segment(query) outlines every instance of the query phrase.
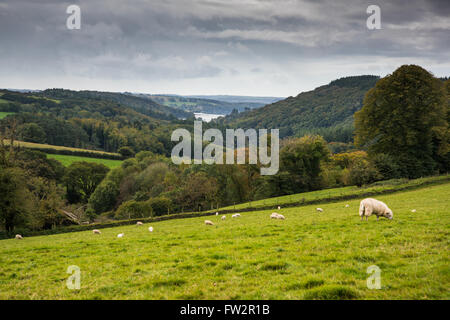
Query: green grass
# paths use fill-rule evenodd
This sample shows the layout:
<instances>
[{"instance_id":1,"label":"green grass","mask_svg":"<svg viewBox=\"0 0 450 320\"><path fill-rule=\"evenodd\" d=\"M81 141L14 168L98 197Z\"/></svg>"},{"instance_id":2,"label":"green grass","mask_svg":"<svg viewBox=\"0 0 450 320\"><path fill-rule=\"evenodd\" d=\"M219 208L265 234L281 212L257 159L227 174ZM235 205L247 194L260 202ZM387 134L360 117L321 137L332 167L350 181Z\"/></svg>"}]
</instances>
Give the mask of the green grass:
<instances>
[{"instance_id":1,"label":"green grass","mask_svg":"<svg viewBox=\"0 0 450 320\"><path fill-rule=\"evenodd\" d=\"M120 160L102 159L89 157L73 156L69 155L47 154L47 158L55 159L59 161L65 166L69 166L73 163L82 161L98 163L104 164L106 166L111 169L118 167L121 165L122 161Z\"/></svg>"},{"instance_id":2,"label":"green grass","mask_svg":"<svg viewBox=\"0 0 450 320\"><path fill-rule=\"evenodd\" d=\"M324 213L317 213L313 205L280 210L287 220L269 220L270 211L243 212L241 218L232 219L229 214L224 222L217 216L208 217L217 224L207 227L203 222L206 218L193 218L152 223L154 233L147 232L148 224L141 226L134 225L103 229L101 235L84 232L26 238L20 241L13 239L0 241L0 299L450 299L449 233L450 221L450 183L376 197L388 204L394 212L394 220L370 218L368 222L361 222L358 215L359 199L320 205ZM372 264L381 268L381 290L370 290L366 287L367 269ZM81 290L66 289L67 268L72 265L81 267ZM115 235L125 232L125 237L119 240Z\"/></svg>"},{"instance_id":3,"label":"green grass","mask_svg":"<svg viewBox=\"0 0 450 320\"><path fill-rule=\"evenodd\" d=\"M19 146L25 148L41 150L50 150L48 149L59 151L80 152L92 154L98 154L99 157L106 156L120 156L120 154L116 153L110 153L102 151L86 149L68 147L51 145L47 144L34 143L15 140L14 142L14 146ZM4 141L5 145L9 145L10 141L6 139L4 139Z\"/></svg>"},{"instance_id":4,"label":"green grass","mask_svg":"<svg viewBox=\"0 0 450 320\"><path fill-rule=\"evenodd\" d=\"M320 201L336 198L337 201L339 197L356 196L361 196L368 193L375 194L399 190L404 188L408 188L430 183L436 183L443 182L450 179L450 175L442 175L431 177L421 178L412 180L402 179L387 181L376 183L370 186L364 187L351 186L338 188L326 189L315 191L277 197L260 200L238 204L219 208L219 210L236 210L252 208L256 209L261 208L274 207L293 204L299 204L303 202ZM216 209L208 211L217 211Z\"/></svg>"},{"instance_id":5,"label":"green grass","mask_svg":"<svg viewBox=\"0 0 450 320\"><path fill-rule=\"evenodd\" d=\"M0 112L0 119L2 119L8 116L9 115L11 115L15 113L13 112ZM2 103L1 99L0 98L0 103Z\"/></svg>"}]
</instances>

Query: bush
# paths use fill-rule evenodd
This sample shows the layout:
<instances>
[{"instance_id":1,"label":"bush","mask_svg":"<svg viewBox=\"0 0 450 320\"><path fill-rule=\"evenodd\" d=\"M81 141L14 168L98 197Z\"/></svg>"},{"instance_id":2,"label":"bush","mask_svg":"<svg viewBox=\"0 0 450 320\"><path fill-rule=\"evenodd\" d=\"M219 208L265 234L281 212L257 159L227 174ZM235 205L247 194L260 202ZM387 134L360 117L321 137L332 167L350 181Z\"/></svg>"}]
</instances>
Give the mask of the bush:
<instances>
[{"instance_id":1,"label":"bush","mask_svg":"<svg viewBox=\"0 0 450 320\"><path fill-rule=\"evenodd\" d=\"M108 180L104 180L95 190L91 196L89 200L89 204L96 214L99 214L113 209L116 203L116 200L119 193L119 188L117 184L112 181Z\"/></svg>"},{"instance_id":2,"label":"bush","mask_svg":"<svg viewBox=\"0 0 450 320\"><path fill-rule=\"evenodd\" d=\"M360 187L366 184L372 183L376 181L381 179L381 176L377 169L368 161L363 159L355 161L351 167L349 171L349 175L350 183L359 187Z\"/></svg>"},{"instance_id":3,"label":"bush","mask_svg":"<svg viewBox=\"0 0 450 320\"><path fill-rule=\"evenodd\" d=\"M170 214L170 210L172 209L172 202L169 198L163 197L155 197L157 198L152 198L146 202L150 205L155 216L159 216L163 215Z\"/></svg>"},{"instance_id":4,"label":"bush","mask_svg":"<svg viewBox=\"0 0 450 320\"><path fill-rule=\"evenodd\" d=\"M141 202L130 200L131 201L124 202L118 209L115 215L115 219L131 219L151 217L153 216L153 212L152 207L148 202Z\"/></svg>"}]
</instances>

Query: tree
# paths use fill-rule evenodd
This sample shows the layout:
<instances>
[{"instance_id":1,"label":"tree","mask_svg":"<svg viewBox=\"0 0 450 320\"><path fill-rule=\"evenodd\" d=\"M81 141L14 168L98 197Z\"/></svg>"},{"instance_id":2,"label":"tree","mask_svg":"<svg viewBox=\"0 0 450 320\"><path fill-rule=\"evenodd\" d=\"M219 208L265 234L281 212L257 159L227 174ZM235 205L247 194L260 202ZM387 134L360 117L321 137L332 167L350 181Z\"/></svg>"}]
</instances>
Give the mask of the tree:
<instances>
[{"instance_id":1,"label":"tree","mask_svg":"<svg viewBox=\"0 0 450 320\"><path fill-rule=\"evenodd\" d=\"M18 128L19 134L19 139L24 140L22 141L37 143L46 143L46 134L45 132L38 124L34 123L25 123Z\"/></svg>"},{"instance_id":2,"label":"tree","mask_svg":"<svg viewBox=\"0 0 450 320\"><path fill-rule=\"evenodd\" d=\"M24 171L18 168L2 168L0 171L0 221L6 231L10 232L17 226L25 223L27 214L31 211L29 199L33 196L28 190L26 184L26 175Z\"/></svg>"},{"instance_id":3,"label":"tree","mask_svg":"<svg viewBox=\"0 0 450 320\"><path fill-rule=\"evenodd\" d=\"M134 151L131 147L125 146L123 147L121 147L118 151L122 156L122 157L126 159L131 158L135 156L135 152Z\"/></svg>"},{"instance_id":4,"label":"tree","mask_svg":"<svg viewBox=\"0 0 450 320\"><path fill-rule=\"evenodd\" d=\"M330 154L326 141L320 136L308 136L310 135L300 138L288 139L280 152L281 169L290 173L295 181L296 179L299 189L296 191L302 191L313 190L319 188L321 183L320 175L321 171L321 162L329 160Z\"/></svg>"},{"instance_id":5,"label":"tree","mask_svg":"<svg viewBox=\"0 0 450 320\"><path fill-rule=\"evenodd\" d=\"M437 166L436 157L433 151L443 142L433 138L436 131L448 130L447 114L448 109L443 82L419 66L411 65L403 65L392 74L378 81L375 87L367 92L362 109L355 114L355 141L358 146L367 148L370 156L380 153L392 156L395 162L404 169L406 177L413 178L433 173Z\"/></svg>"},{"instance_id":6,"label":"tree","mask_svg":"<svg viewBox=\"0 0 450 320\"><path fill-rule=\"evenodd\" d=\"M119 193L119 188L117 184L110 180L104 180L95 190L89 199L89 206L93 209L96 214L98 214L112 210L116 204L117 200L117 197Z\"/></svg>"},{"instance_id":7,"label":"tree","mask_svg":"<svg viewBox=\"0 0 450 320\"><path fill-rule=\"evenodd\" d=\"M70 203L79 203L77 202L87 203L89 198L107 174L109 170L105 165L101 164L86 162L74 162L66 170L63 180L67 190L67 198Z\"/></svg>"}]
</instances>

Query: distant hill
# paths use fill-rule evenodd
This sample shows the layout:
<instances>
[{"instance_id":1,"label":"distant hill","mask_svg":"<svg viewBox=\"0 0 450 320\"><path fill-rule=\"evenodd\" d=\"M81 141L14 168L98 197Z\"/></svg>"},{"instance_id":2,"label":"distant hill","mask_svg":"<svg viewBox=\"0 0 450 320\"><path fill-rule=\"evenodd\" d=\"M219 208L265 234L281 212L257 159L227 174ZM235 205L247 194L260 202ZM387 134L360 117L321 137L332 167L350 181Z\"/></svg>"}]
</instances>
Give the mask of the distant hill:
<instances>
[{"instance_id":1,"label":"distant hill","mask_svg":"<svg viewBox=\"0 0 450 320\"><path fill-rule=\"evenodd\" d=\"M339 141L346 142L351 141L353 129L353 114L362 107L362 103L366 92L373 87L378 80L379 76L366 75L342 78L308 92L301 93L295 97L290 97L284 100L270 104L258 109L240 113L234 113L224 118L216 120L219 124L227 127L242 128L280 128L280 137L301 136L307 133L315 133L323 135L329 141Z\"/></svg>"},{"instance_id":2,"label":"distant hill","mask_svg":"<svg viewBox=\"0 0 450 320\"><path fill-rule=\"evenodd\" d=\"M76 91L60 89L49 89L39 92L29 92L25 93L16 91L0 90L0 112L7 116L0 120L0 134L10 131L9 127L12 122L16 122L16 139L28 142L117 153L121 148L126 147L134 152L145 150L160 154L169 155L172 147L170 136L171 131L186 123L178 118L193 118L193 114L185 111L161 105L151 100L117 93L90 91Z\"/></svg>"},{"instance_id":3,"label":"distant hill","mask_svg":"<svg viewBox=\"0 0 450 320\"><path fill-rule=\"evenodd\" d=\"M175 95L139 94L134 94L134 96L148 98L160 104L188 112L217 114L224 115L230 114L234 110L238 110L239 112L259 108L271 102L266 102L262 98L260 102L242 101L229 102L221 100L216 100L207 98L187 97ZM242 100L246 100L246 97L242 97ZM238 100L238 97L234 97ZM271 99L266 101L272 101Z\"/></svg>"},{"instance_id":4,"label":"distant hill","mask_svg":"<svg viewBox=\"0 0 450 320\"><path fill-rule=\"evenodd\" d=\"M260 104L265 105L279 101L285 99L284 97L266 97L246 96L221 95L191 95L185 97L191 98L208 99L226 102L231 103L256 103Z\"/></svg>"}]
</instances>

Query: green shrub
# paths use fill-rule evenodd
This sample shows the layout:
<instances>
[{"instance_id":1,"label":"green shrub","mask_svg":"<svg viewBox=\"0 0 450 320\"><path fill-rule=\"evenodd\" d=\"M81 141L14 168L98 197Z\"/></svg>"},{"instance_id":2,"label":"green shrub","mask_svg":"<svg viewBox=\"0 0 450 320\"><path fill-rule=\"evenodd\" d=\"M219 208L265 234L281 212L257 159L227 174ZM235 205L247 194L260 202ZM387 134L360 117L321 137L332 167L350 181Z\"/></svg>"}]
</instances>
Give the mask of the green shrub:
<instances>
[{"instance_id":1,"label":"green shrub","mask_svg":"<svg viewBox=\"0 0 450 320\"><path fill-rule=\"evenodd\" d=\"M172 202L169 198L163 197L157 197L155 198L151 198L151 199L147 201L148 205L151 207L153 212L155 216L159 216L163 215L170 214L170 210L172 209Z\"/></svg>"},{"instance_id":2,"label":"green shrub","mask_svg":"<svg viewBox=\"0 0 450 320\"><path fill-rule=\"evenodd\" d=\"M152 207L149 202L140 202L133 200L125 202L117 209L115 217L117 219L131 219L151 217L153 216L153 212Z\"/></svg>"}]
</instances>

